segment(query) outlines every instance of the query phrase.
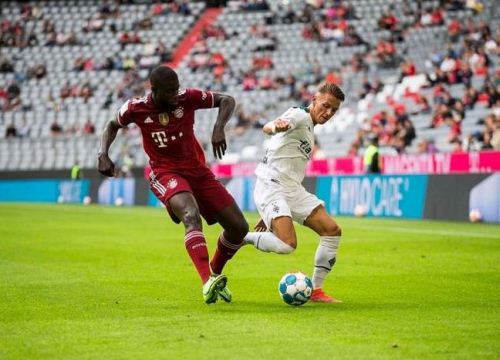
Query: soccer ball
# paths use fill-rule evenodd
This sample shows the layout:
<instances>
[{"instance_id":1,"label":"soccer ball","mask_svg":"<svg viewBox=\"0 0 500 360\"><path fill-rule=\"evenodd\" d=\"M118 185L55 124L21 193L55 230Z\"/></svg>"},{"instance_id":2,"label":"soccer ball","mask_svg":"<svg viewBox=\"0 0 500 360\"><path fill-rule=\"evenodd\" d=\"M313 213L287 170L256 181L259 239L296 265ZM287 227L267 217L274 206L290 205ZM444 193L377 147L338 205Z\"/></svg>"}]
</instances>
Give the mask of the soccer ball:
<instances>
[{"instance_id":1,"label":"soccer ball","mask_svg":"<svg viewBox=\"0 0 500 360\"><path fill-rule=\"evenodd\" d=\"M353 212L356 217L361 217L365 216L368 212L368 210L367 206L361 204L357 204L359 205L356 205Z\"/></svg>"},{"instance_id":2,"label":"soccer ball","mask_svg":"<svg viewBox=\"0 0 500 360\"><path fill-rule=\"evenodd\" d=\"M281 279L279 283L279 293L284 302L290 305L297 306L305 304L310 298L312 293L313 285L311 280L306 274L299 272L294 273L288 273L284 275Z\"/></svg>"},{"instance_id":3,"label":"soccer ball","mask_svg":"<svg viewBox=\"0 0 500 360\"><path fill-rule=\"evenodd\" d=\"M469 214L469 219L470 221L475 223L477 222L481 222L482 220L482 216L481 212L477 209L472 209Z\"/></svg>"}]
</instances>

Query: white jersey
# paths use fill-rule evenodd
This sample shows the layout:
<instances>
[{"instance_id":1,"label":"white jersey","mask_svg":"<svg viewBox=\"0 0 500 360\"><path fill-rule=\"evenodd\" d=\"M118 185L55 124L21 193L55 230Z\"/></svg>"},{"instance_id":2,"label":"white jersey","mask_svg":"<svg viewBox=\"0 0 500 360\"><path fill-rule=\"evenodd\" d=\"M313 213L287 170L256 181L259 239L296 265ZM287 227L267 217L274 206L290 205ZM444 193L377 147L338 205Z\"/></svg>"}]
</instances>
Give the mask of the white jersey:
<instances>
[{"instance_id":1,"label":"white jersey","mask_svg":"<svg viewBox=\"0 0 500 360\"><path fill-rule=\"evenodd\" d=\"M289 120L292 127L287 131L274 134L268 142L265 156L261 163L256 168L255 173L258 178L267 181L272 181L284 185L296 186L301 184L305 174L307 162L310 158L314 144L314 124L307 108L297 107L291 107L278 119Z\"/></svg>"}]
</instances>

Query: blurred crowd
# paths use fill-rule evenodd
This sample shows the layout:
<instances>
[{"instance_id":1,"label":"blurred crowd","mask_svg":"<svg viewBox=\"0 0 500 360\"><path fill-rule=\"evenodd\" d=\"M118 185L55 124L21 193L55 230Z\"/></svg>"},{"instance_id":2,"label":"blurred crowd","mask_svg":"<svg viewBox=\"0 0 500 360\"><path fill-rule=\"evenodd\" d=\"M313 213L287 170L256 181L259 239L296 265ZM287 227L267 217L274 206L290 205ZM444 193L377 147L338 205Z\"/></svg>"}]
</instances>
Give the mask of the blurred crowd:
<instances>
[{"instance_id":1,"label":"blurred crowd","mask_svg":"<svg viewBox=\"0 0 500 360\"><path fill-rule=\"evenodd\" d=\"M402 1L403 18L398 17L393 5L387 4L386 9L377 20L378 31L386 31L389 35L380 38L375 44L368 42L352 23L360 19L355 4L347 1L308 0L300 12L283 2L263 23L256 23L238 31L245 33L251 41L253 53L249 68L235 69L225 54L209 47L210 39L229 40L239 33L229 33L222 25L210 24L203 28L187 60L191 72L211 72L214 80L210 87L214 91L227 91L226 77L233 78L246 92L285 89L288 96L300 105L309 103L316 85L323 81L335 83L341 86L357 74L366 75L370 64L374 64L380 69L389 69L399 73L399 83L410 76L425 75L427 81L422 91L404 93L404 103L387 97L385 107L363 121L348 151L349 155L357 155L369 136L377 136L381 146L391 147L398 153L404 153L416 140L418 152L438 151L430 139L420 139L412 117L424 114L429 118L428 128L448 127L447 141L457 150L498 149L498 134L500 110L500 70L493 71L491 58L500 56L500 31L485 22L475 20L472 15L463 21L454 15L456 11L468 10L472 14L484 11L481 1L442 0L430 7L426 1L417 1L416 6L408 0ZM48 93L47 104L57 111L65 108L65 98L83 98L84 103L101 100L103 109L109 108L114 102L143 94L148 85L140 71L171 60L172 52L163 42L141 38L140 31L154 28L155 17L170 14L188 17L191 13L189 1L181 0L151 2L149 15L134 22L132 29L121 29L113 20L121 17L120 5L127 1L103 1L95 15L87 19L82 30L86 34L106 31L115 35L123 50L128 44L143 44L143 52L133 57L120 52L101 61L82 55L75 57L72 68L74 72L119 70L123 72L122 78L104 99L94 99L95 84L67 81L58 94ZM275 68L273 53L281 44L270 29L275 24L304 23L301 35L304 42L335 43L337 47L356 47L360 49L339 67L323 68L313 56L308 56L297 71L283 76L272 75ZM57 28L36 3L19 4L24 21L14 21L3 17L0 23L0 46L13 46L21 48L37 45L60 46L85 45L85 39L72 32L67 33ZM15 73L14 79L7 84L0 84L0 106L3 111L29 110L29 104L23 104L21 93L26 80L48 77L46 64L39 63L17 72L14 61L0 51L0 73ZM425 72L420 71L405 51L404 43L408 35L416 29L446 26L449 48L430 49ZM234 135L243 135L247 129L261 127L269 115L264 111L249 111L241 107L235 113ZM462 132L462 125L468 111L476 107L484 107L492 110L486 118L474 120L485 129L471 134ZM356 97L359 101L379 95L384 89L383 80L365 76ZM253 1L230 1L227 6L234 11L272 11L265 0ZM51 127L51 134L70 133L91 134L95 132L89 119L89 125L64 129L56 122ZM30 130L13 124L7 128L6 136L28 136ZM42 35L26 25L29 20L42 21ZM462 94L451 93L450 87L463 86ZM408 100L414 104L408 109Z\"/></svg>"}]
</instances>

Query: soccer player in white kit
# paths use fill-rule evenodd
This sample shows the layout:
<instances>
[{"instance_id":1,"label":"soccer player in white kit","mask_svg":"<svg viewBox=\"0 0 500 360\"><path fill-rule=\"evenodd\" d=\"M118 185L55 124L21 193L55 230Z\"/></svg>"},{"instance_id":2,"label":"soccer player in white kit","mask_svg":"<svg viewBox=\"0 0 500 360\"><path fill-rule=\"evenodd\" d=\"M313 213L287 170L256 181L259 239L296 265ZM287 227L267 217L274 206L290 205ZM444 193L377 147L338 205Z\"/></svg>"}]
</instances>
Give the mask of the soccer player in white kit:
<instances>
[{"instance_id":1,"label":"soccer player in white kit","mask_svg":"<svg viewBox=\"0 0 500 360\"><path fill-rule=\"evenodd\" d=\"M342 302L326 294L322 289L325 278L334 266L342 230L328 214L323 202L314 195L306 191L302 185L307 162L310 158L314 142L314 126L323 124L330 120L339 108L345 97L341 89L334 84L326 83L320 86L308 107L292 107L277 119L266 124L263 128L264 133L272 136L268 144L265 157L255 170L257 178L254 194L254 199L261 218L255 232L249 232L244 240L244 244L250 244L262 251L286 254L293 252L298 245L293 221L305 225L317 233L320 238L314 261L313 282L314 288L311 301L331 303Z\"/></svg>"}]
</instances>

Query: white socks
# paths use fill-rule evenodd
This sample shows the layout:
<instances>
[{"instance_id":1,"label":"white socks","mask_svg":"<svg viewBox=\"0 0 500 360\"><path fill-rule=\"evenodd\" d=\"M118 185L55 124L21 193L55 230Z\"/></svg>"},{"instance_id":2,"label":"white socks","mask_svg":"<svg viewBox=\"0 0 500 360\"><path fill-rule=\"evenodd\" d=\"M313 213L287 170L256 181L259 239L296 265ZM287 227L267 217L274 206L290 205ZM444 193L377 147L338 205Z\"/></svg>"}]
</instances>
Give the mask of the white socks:
<instances>
[{"instance_id":1,"label":"white socks","mask_svg":"<svg viewBox=\"0 0 500 360\"><path fill-rule=\"evenodd\" d=\"M320 236L320 242L316 251L315 257L313 277L312 280L314 288L322 288L325 279L328 274L331 270L335 263L336 259L337 250L339 245L340 240L340 236Z\"/></svg>"},{"instance_id":2,"label":"white socks","mask_svg":"<svg viewBox=\"0 0 500 360\"><path fill-rule=\"evenodd\" d=\"M244 245L251 244L256 248L264 252L271 252L279 254L288 254L296 250L281 240L271 232L248 232L243 241Z\"/></svg>"}]
</instances>

